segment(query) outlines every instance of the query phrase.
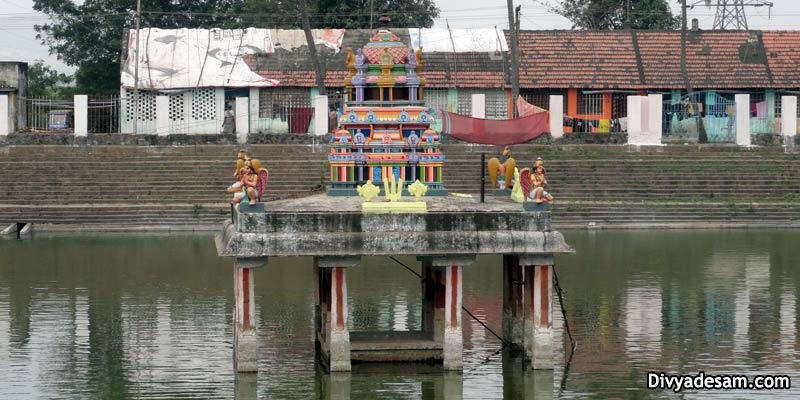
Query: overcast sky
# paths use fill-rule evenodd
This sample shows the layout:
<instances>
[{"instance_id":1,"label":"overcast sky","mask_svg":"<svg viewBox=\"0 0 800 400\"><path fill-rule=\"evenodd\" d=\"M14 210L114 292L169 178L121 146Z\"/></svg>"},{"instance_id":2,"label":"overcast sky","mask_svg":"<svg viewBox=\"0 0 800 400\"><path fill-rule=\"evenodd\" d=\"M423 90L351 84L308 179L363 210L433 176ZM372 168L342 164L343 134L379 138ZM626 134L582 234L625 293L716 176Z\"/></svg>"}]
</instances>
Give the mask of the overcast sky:
<instances>
[{"instance_id":1,"label":"overcast sky","mask_svg":"<svg viewBox=\"0 0 800 400\"><path fill-rule=\"evenodd\" d=\"M73 69L59 62L56 57L48 54L48 48L35 39L34 25L46 23L47 17L32 10L32 0L0 0L0 61L22 61L29 62L40 59L62 71L71 72ZM441 12L441 17L435 21L435 27L445 28L448 21L451 28L489 28L493 27L508 28L508 18L505 0L436 0ZM755 8L747 7L748 24L751 29L800 29L800 0L773 0L774 6L771 11L772 18L768 18L770 12L767 7ZM570 21L550 12L545 5L557 4L557 0L515 0L515 5L522 5L521 29L571 29ZM701 5L689 11L690 18L699 18L702 29L710 29L713 24L714 10ZM679 1L669 0L675 14L680 14ZM135 1L131 0L131 8L135 8ZM690 5L695 0L688 0Z\"/></svg>"}]
</instances>

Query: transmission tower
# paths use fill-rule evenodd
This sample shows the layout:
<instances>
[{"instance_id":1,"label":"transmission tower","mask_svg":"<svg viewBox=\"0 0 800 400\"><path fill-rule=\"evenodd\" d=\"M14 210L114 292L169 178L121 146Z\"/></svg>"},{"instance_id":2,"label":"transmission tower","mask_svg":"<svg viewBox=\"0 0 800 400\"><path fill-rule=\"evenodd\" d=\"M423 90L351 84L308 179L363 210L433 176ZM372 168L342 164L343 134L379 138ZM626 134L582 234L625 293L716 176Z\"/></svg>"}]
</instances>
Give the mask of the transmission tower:
<instances>
[{"instance_id":1,"label":"transmission tower","mask_svg":"<svg viewBox=\"0 0 800 400\"><path fill-rule=\"evenodd\" d=\"M703 0L706 6L717 6L713 29L716 30L748 30L747 20L745 12L745 7L770 7L770 13L773 6L773 2L762 0L718 0L714 2L710 0ZM699 2L692 5L692 9Z\"/></svg>"}]
</instances>

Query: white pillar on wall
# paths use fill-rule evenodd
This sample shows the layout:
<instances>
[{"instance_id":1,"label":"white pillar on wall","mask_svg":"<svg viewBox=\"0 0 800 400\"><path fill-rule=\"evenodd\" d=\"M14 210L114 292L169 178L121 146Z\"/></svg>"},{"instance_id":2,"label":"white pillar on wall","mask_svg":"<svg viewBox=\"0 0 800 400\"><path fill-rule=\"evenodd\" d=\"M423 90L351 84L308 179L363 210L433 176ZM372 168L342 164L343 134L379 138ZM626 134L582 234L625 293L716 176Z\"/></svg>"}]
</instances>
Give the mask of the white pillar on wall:
<instances>
[{"instance_id":1,"label":"white pillar on wall","mask_svg":"<svg viewBox=\"0 0 800 400\"><path fill-rule=\"evenodd\" d=\"M471 94L471 116L474 118L486 119L486 101L485 94Z\"/></svg>"},{"instance_id":2,"label":"white pillar on wall","mask_svg":"<svg viewBox=\"0 0 800 400\"><path fill-rule=\"evenodd\" d=\"M648 136L647 145L660 145L661 143L663 123L663 94L650 94L647 96L648 106Z\"/></svg>"},{"instance_id":3,"label":"white pillar on wall","mask_svg":"<svg viewBox=\"0 0 800 400\"><path fill-rule=\"evenodd\" d=\"M9 113L9 97L6 93L0 96L0 136L5 136L9 134L9 122L10 118Z\"/></svg>"},{"instance_id":4,"label":"white pillar on wall","mask_svg":"<svg viewBox=\"0 0 800 400\"><path fill-rule=\"evenodd\" d=\"M797 110L798 96L782 96L781 109L782 107L782 131L784 138L784 143L787 144L791 142L787 139L793 138L797 133Z\"/></svg>"},{"instance_id":5,"label":"white pillar on wall","mask_svg":"<svg viewBox=\"0 0 800 400\"><path fill-rule=\"evenodd\" d=\"M156 97L156 131L157 135L161 136L165 136L169 134L170 129L169 112L169 96L164 96L160 95Z\"/></svg>"},{"instance_id":6,"label":"white pillar on wall","mask_svg":"<svg viewBox=\"0 0 800 400\"><path fill-rule=\"evenodd\" d=\"M318 95L314 97L314 128L313 133L316 135L323 135L328 133L328 100L327 96L322 95Z\"/></svg>"},{"instance_id":7,"label":"white pillar on wall","mask_svg":"<svg viewBox=\"0 0 800 400\"><path fill-rule=\"evenodd\" d=\"M88 136L88 95L74 95L74 132L75 136Z\"/></svg>"},{"instance_id":8,"label":"white pillar on wall","mask_svg":"<svg viewBox=\"0 0 800 400\"><path fill-rule=\"evenodd\" d=\"M736 145L751 147L750 116L750 94L735 94L736 112Z\"/></svg>"},{"instance_id":9,"label":"white pillar on wall","mask_svg":"<svg viewBox=\"0 0 800 400\"><path fill-rule=\"evenodd\" d=\"M235 101L235 129L238 143L246 143L249 132L249 97L237 97Z\"/></svg>"},{"instance_id":10,"label":"white pillar on wall","mask_svg":"<svg viewBox=\"0 0 800 400\"><path fill-rule=\"evenodd\" d=\"M634 138L638 137L643 131L644 126L642 118L642 104L643 96L628 96L627 99L628 123L628 136L630 144L634 144L635 140Z\"/></svg>"},{"instance_id":11,"label":"white pillar on wall","mask_svg":"<svg viewBox=\"0 0 800 400\"><path fill-rule=\"evenodd\" d=\"M563 96L559 95L551 95L549 99L549 122L551 135L554 140L563 136L563 118L564 114L563 105Z\"/></svg>"}]
</instances>

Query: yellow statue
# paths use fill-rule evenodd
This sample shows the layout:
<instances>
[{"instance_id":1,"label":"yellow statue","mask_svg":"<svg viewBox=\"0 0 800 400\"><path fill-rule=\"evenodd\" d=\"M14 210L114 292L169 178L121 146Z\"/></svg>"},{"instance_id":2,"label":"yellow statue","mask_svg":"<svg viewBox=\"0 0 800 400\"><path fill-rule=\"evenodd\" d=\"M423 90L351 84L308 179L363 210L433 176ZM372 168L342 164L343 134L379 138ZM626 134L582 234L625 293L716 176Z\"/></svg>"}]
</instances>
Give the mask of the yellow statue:
<instances>
[{"instance_id":1,"label":"yellow statue","mask_svg":"<svg viewBox=\"0 0 800 400\"><path fill-rule=\"evenodd\" d=\"M370 202L372 198L376 197L380 193L380 189L371 182L373 181L368 181L366 184L357 186L357 191L360 196L364 198L366 202Z\"/></svg>"},{"instance_id":2,"label":"yellow statue","mask_svg":"<svg viewBox=\"0 0 800 400\"><path fill-rule=\"evenodd\" d=\"M355 56L352 48L350 47L348 50L346 61L346 65L348 72L344 79L344 86L348 87L352 87L352 77L356 74L355 61Z\"/></svg>"},{"instance_id":3,"label":"yellow statue","mask_svg":"<svg viewBox=\"0 0 800 400\"><path fill-rule=\"evenodd\" d=\"M403 183L399 178L395 179L394 175L390 173L388 179L384 180L384 184L385 194L386 198L391 202L395 202L399 200L402 195Z\"/></svg>"},{"instance_id":4,"label":"yellow statue","mask_svg":"<svg viewBox=\"0 0 800 400\"><path fill-rule=\"evenodd\" d=\"M515 161L511 156L511 151L510 147L506 147L503 151L502 156L498 158L491 158L488 163L489 174L492 187L496 188L498 184L498 178L502 181L504 181L503 189L509 189L512 183L511 179L507 179L507 173L515 170L516 165Z\"/></svg>"},{"instance_id":5,"label":"yellow statue","mask_svg":"<svg viewBox=\"0 0 800 400\"><path fill-rule=\"evenodd\" d=\"M523 195L522 186L520 178L520 173L518 169L514 167L514 179L515 183L512 190L511 197L513 201L521 203L525 201L525 196Z\"/></svg>"},{"instance_id":6,"label":"yellow statue","mask_svg":"<svg viewBox=\"0 0 800 400\"><path fill-rule=\"evenodd\" d=\"M236 182L229 186L226 190L230 193L234 193L240 190L242 185L241 181L242 175L242 170L245 166L246 162L244 161L248 158L244 149L239 150L236 162L236 168L233 176L236 180Z\"/></svg>"},{"instance_id":7,"label":"yellow statue","mask_svg":"<svg viewBox=\"0 0 800 400\"><path fill-rule=\"evenodd\" d=\"M427 186L423 184L417 179L413 184L409 185L408 190L410 194L416 197L416 201L419 202L421 197L425 195L427 191Z\"/></svg>"}]
</instances>

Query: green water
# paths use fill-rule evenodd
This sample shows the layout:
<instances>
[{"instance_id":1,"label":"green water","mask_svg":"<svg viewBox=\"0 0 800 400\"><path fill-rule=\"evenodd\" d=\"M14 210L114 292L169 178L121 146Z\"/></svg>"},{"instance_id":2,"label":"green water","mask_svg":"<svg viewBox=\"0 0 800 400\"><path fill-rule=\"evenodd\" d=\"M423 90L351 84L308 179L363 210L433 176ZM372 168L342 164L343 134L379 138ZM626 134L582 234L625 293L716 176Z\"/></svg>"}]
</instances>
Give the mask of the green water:
<instances>
[{"instance_id":1,"label":"green water","mask_svg":"<svg viewBox=\"0 0 800 400\"><path fill-rule=\"evenodd\" d=\"M524 370L520 358L500 351L501 342L464 314L464 374L444 374L440 367L421 365L356 365L352 374L324 375L314 365L311 259L274 259L255 275L259 343L259 375L236 375L232 370L232 263L216 256L211 236L98 235L67 237L38 235L26 240L0 240L0 399L110 399L131 398L290 399L579 398L615 399L682 398L799 398L800 394L800 363L797 329L797 299L800 286L800 231L657 231L565 232L577 255L557 257L558 276L566 292L565 304L571 327L580 346L566 369L562 320L556 312L556 370L550 373ZM412 330L420 328L420 284L412 274L386 259L369 259L348 273L351 330ZM770 392L672 392L645 389L647 370L681 373L790 375L799 388ZM499 257L484 257L464 271L464 305L499 333L501 324L501 274ZM413 257L400 259L418 269Z\"/></svg>"}]
</instances>

